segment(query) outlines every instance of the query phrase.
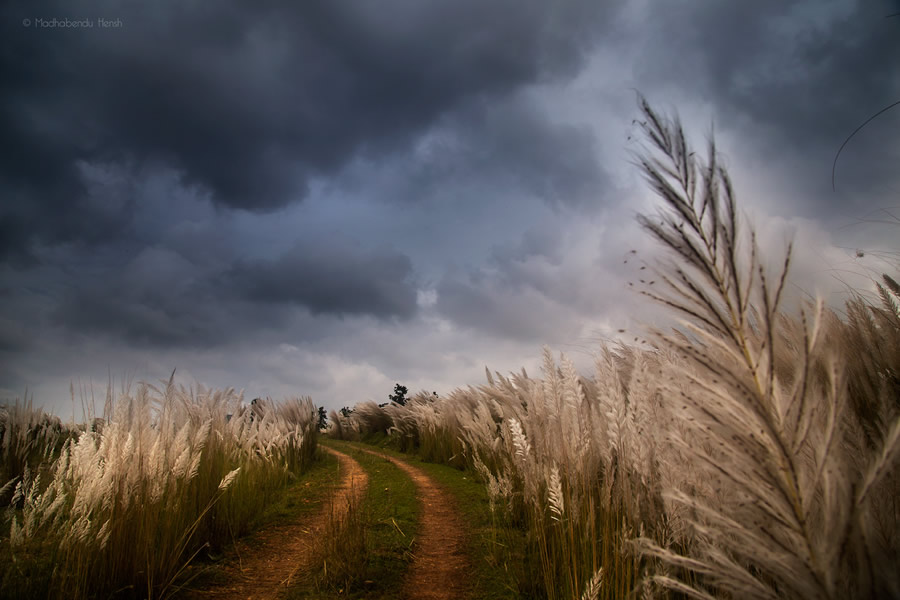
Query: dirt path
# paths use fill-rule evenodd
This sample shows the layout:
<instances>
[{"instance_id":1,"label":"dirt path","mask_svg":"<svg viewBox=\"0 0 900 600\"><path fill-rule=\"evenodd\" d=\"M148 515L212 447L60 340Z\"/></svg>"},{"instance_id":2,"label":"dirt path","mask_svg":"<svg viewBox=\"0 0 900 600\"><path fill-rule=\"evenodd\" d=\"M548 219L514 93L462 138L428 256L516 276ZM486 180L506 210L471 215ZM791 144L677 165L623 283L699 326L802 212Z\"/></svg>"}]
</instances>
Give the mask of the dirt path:
<instances>
[{"instance_id":1,"label":"dirt path","mask_svg":"<svg viewBox=\"0 0 900 600\"><path fill-rule=\"evenodd\" d=\"M402 460L374 451L356 447L363 451L387 459L403 470L413 479L423 505L420 535L416 542L413 561L404 586L404 597L413 600L453 600L467 597L469 587L466 583L471 575L464 547L464 523L447 493L443 490L423 471Z\"/></svg>"},{"instance_id":2,"label":"dirt path","mask_svg":"<svg viewBox=\"0 0 900 600\"><path fill-rule=\"evenodd\" d=\"M320 513L291 524L265 528L247 540L238 541L236 545L238 559L225 567L226 583L209 590L191 591L185 597L198 600L266 600L276 598L285 590L297 573L310 567L313 546L322 533L331 513L331 503L326 503ZM361 501L368 483L368 476L358 463L347 455L324 446L319 447L336 456L340 462L340 469L343 475L340 485L335 489L333 505L340 519L346 513L349 503Z\"/></svg>"}]
</instances>

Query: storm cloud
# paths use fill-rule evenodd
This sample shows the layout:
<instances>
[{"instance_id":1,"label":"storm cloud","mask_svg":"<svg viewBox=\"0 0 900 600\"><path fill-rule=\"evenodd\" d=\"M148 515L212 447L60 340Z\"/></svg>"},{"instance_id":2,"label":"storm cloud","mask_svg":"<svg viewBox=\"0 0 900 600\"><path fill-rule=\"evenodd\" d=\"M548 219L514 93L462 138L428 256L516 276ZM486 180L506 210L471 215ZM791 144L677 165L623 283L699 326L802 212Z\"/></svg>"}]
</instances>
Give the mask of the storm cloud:
<instances>
[{"instance_id":1,"label":"storm cloud","mask_svg":"<svg viewBox=\"0 0 900 600\"><path fill-rule=\"evenodd\" d=\"M375 5L331 1L253 5L237 2L209 4L158 2L148 5L106 2L10 3L3 9L4 40L0 63L4 93L0 117L0 133L8 147L0 175L3 196L14 199L0 214L4 255L24 253L33 239L45 242L95 241L127 234L132 200L126 190L98 207L84 171L112 165L159 166L178 171L185 185L200 187L221 207L258 211L272 211L306 197L310 177L332 175L356 155L374 155L405 146L436 119L471 98L493 98L535 80L551 80L576 71L609 12L588 1L551 5L541 2L491 2L416 3L398 0ZM65 29L38 26L52 19L96 19L102 16L122 21L122 28Z\"/></svg>"},{"instance_id":2,"label":"storm cloud","mask_svg":"<svg viewBox=\"0 0 900 600\"><path fill-rule=\"evenodd\" d=\"M168 347L209 348L242 336L280 328L291 321L293 312L306 311L314 315L408 319L414 315L417 307L411 260L400 253L384 250L367 251L323 244L298 244L279 257L269 260L239 260L227 266L192 262L177 252L164 247L147 247L132 259L117 266L104 266L101 277L84 278L61 294L61 302L51 314L50 321L65 330L122 339L139 346L162 348Z\"/></svg>"},{"instance_id":3,"label":"storm cloud","mask_svg":"<svg viewBox=\"0 0 900 600\"><path fill-rule=\"evenodd\" d=\"M813 213L845 205L859 216L885 199L885 179L897 183L897 165L900 160L900 109L886 113L864 131L842 152L834 174L837 193L832 192L832 165L840 147L860 124L900 98L900 3L893 1L859 2L855 1L795 2L770 1L735 4L675 2L656 7L647 22L647 31L667 43L649 45L641 67L646 77L673 85L693 85L717 107L717 126L739 130L742 137L775 165L793 172L814 201L807 202L806 210Z\"/></svg>"},{"instance_id":4,"label":"storm cloud","mask_svg":"<svg viewBox=\"0 0 900 600\"><path fill-rule=\"evenodd\" d=\"M396 252L386 251L366 252L352 251L342 248L323 251L320 246L300 244L273 261L240 262L225 275L223 284L227 290L231 290L251 301L266 304L284 304L305 307L315 314L358 315L363 314L383 318L395 317L405 319L412 316L416 309L416 289L412 280L413 268L409 258Z\"/></svg>"},{"instance_id":5,"label":"storm cloud","mask_svg":"<svg viewBox=\"0 0 900 600\"><path fill-rule=\"evenodd\" d=\"M56 410L67 403L69 382L127 373L153 381L177 368L182 381L246 388L252 396L306 394L330 408L386 397L395 382L440 391L481 381L484 365L501 371L536 367L544 344L589 356L599 339L638 339L642 322L665 322L665 315L632 292L654 260L655 247L635 223L635 215L653 210L655 200L633 164L640 147L636 90L662 111L679 114L700 152L713 132L734 179L741 209L756 220L767 252L775 253L793 233L798 251L793 289L820 290L837 306L849 272L879 273L890 264L897 231L868 221L889 219L898 194L900 108L886 112L855 135L841 153L831 191L831 166L840 145L864 120L900 97L900 5L886 0L768 0L752 3L497 0L351 2L340 0L200 3L42 0L5 2L0 14L0 399L31 391ZM65 26L66 18L92 26Z\"/></svg>"}]
</instances>

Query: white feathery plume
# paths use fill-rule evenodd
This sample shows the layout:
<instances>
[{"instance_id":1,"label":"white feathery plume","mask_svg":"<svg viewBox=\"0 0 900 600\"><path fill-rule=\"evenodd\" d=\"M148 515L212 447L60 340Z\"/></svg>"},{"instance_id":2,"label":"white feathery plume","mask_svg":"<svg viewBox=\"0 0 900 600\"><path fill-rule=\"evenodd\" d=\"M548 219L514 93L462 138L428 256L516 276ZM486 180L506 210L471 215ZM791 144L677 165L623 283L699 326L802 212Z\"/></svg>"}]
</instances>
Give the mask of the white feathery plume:
<instances>
[{"instance_id":1,"label":"white feathery plume","mask_svg":"<svg viewBox=\"0 0 900 600\"><path fill-rule=\"evenodd\" d=\"M236 478L241 469L240 467L234 469L227 474L223 478L218 486L218 491L224 491L228 489L232 484Z\"/></svg>"},{"instance_id":2,"label":"white feathery plume","mask_svg":"<svg viewBox=\"0 0 900 600\"><path fill-rule=\"evenodd\" d=\"M509 429L511 433L516 455L522 462L526 461L530 453L531 447L525 436L520 423L517 419L508 419Z\"/></svg>"},{"instance_id":3,"label":"white feathery plume","mask_svg":"<svg viewBox=\"0 0 900 600\"><path fill-rule=\"evenodd\" d=\"M602 567L596 570L582 593L581 600L598 600L601 589L603 577L603 569Z\"/></svg>"},{"instance_id":4,"label":"white feathery plume","mask_svg":"<svg viewBox=\"0 0 900 600\"><path fill-rule=\"evenodd\" d=\"M550 475L548 483L548 498L549 508L551 512L551 518L556 521L560 521L564 514L564 499L562 486L559 474L559 470L557 466L553 465L550 470Z\"/></svg>"}]
</instances>

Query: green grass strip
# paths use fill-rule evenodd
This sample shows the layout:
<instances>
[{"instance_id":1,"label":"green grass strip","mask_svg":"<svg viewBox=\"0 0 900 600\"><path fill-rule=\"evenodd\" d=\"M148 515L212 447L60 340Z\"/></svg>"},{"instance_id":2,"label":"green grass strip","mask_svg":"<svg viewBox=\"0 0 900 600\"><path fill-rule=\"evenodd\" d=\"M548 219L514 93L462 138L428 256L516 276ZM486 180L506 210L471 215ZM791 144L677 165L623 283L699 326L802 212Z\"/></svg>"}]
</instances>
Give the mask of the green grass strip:
<instances>
[{"instance_id":1,"label":"green grass strip","mask_svg":"<svg viewBox=\"0 0 900 600\"><path fill-rule=\"evenodd\" d=\"M405 461L425 472L450 494L466 525L465 535L467 552L472 566L472 598L515 599L529 596L528 590L521 590L519 582L528 581L523 567L524 561L525 535L522 530L511 526L501 520L503 511L499 507L492 513L486 488L474 473L441 464L425 462L415 455L398 452L386 446L391 438L382 438L377 446L377 450ZM369 443L360 445L367 447Z\"/></svg>"},{"instance_id":2,"label":"green grass strip","mask_svg":"<svg viewBox=\"0 0 900 600\"><path fill-rule=\"evenodd\" d=\"M338 549L321 558L322 566L317 566L313 574L291 589L288 598L298 600L302 598L321 600L359 598L386 600L403 598L402 589L405 575L412 559L411 548L416 536L421 508L413 482L404 472L387 460L360 451L356 445L330 440L320 440L324 444L349 455L358 461L369 477L368 488L358 513L360 518L352 521L350 534L353 538L347 546L354 550L342 552ZM355 543L361 536L365 538L364 549L360 550Z\"/></svg>"}]
</instances>

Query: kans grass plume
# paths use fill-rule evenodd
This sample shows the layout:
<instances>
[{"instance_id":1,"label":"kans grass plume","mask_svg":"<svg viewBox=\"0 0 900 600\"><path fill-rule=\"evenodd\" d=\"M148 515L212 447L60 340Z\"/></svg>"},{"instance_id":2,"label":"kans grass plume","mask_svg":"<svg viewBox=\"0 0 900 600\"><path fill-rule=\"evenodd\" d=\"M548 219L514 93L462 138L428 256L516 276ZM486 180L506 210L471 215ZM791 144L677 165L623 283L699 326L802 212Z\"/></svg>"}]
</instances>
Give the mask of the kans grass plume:
<instances>
[{"instance_id":1,"label":"kans grass plume","mask_svg":"<svg viewBox=\"0 0 900 600\"><path fill-rule=\"evenodd\" d=\"M40 477L23 477L13 486L12 507L7 513L9 536L2 553L8 557L0 590L5 595L24 597L34 595L80 598L118 594L146 598L166 597L176 590L188 562L204 548L220 546L244 532L276 491L310 464L316 447L315 409L308 398L292 399L279 404L259 400L247 408L234 390L183 389L170 380L161 387L143 384L119 397L103 424L82 432L65 443L54 462L42 465Z\"/></svg>"},{"instance_id":2,"label":"kans grass plume","mask_svg":"<svg viewBox=\"0 0 900 600\"><path fill-rule=\"evenodd\" d=\"M642 99L643 128L654 149L640 160L643 173L665 205L658 217L642 217L640 223L670 251L671 261L658 266L664 292L647 294L684 317L678 331L656 333L660 344L676 352L677 359L665 380L665 396L687 431L669 434L678 451L662 457L670 469L697 469L713 484L712 493L698 494L678 485L665 489L667 499L687 510L695 536L689 552L680 553L643 538L639 544L646 553L696 574L694 584L657 574L656 582L699 598L722 592L741 598L840 598L899 597L896 501L900 422L890 390L852 403L847 380L861 377L847 368L847 348L839 341L860 328L859 322L842 323L818 301L804 304L796 315L787 315L781 307L790 261L789 247L779 272L770 275L763 266L752 228L741 227L733 187L711 140L704 163L690 150L679 122L659 115ZM874 330L897 343L897 320L887 316ZM871 408L877 419L861 413L860 405ZM887 305L891 297L882 289Z\"/></svg>"},{"instance_id":3,"label":"kans grass plume","mask_svg":"<svg viewBox=\"0 0 900 600\"><path fill-rule=\"evenodd\" d=\"M487 385L458 389L440 398L420 393L403 406L366 403L347 415L333 415L333 433L354 438L389 432L400 449L413 450L431 460L468 466L485 480L492 508L525 532L526 581L519 581L520 592L552 598L698 597L705 598L818 599L900 597L896 565L900 563L900 479L897 468L900 443L900 288L888 274L878 283L875 303L856 295L842 320L817 300L791 313L783 309L791 255L788 247L776 272L767 271L752 228L743 223L732 183L711 139L704 160L691 150L679 121L659 115L641 98L642 121L649 148L636 159L652 190L663 200L660 214L638 218L644 229L661 243L669 258L657 264L656 284L643 291L681 320L672 331L652 331L653 344L640 348L619 344L599 347L592 376L578 374L570 361L545 352L542 376L487 374Z\"/></svg>"}]
</instances>

